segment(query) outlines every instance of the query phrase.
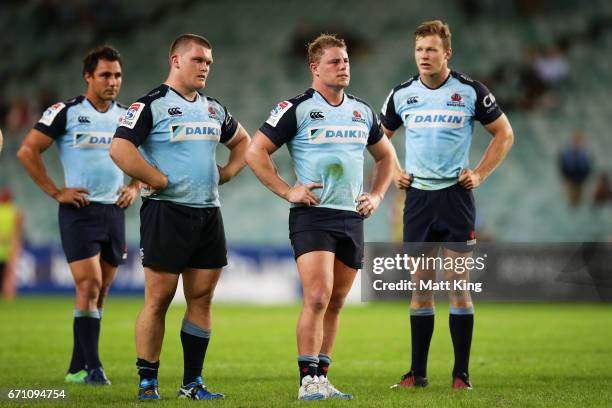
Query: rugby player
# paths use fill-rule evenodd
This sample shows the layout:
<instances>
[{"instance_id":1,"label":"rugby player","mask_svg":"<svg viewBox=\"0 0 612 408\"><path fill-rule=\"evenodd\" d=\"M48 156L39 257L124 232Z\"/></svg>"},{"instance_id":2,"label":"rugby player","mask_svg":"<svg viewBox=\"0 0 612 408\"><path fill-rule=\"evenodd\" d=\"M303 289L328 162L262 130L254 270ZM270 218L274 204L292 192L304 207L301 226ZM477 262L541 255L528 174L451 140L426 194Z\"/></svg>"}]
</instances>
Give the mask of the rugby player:
<instances>
[{"instance_id":1,"label":"rugby player","mask_svg":"<svg viewBox=\"0 0 612 408\"><path fill-rule=\"evenodd\" d=\"M421 23L415 31L415 59L419 74L392 89L382 107L381 120L386 135L390 138L402 124L406 130L405 168L397 161L395 183L397 187L406 191L403 240L412 243L435 243L425 247L427 256L437 256L441 244L444 257L458 258L471 256L476 240L475 229L475 205L472 190L476 188L500 165L513 143L513 132L508 120L487 88L479 82L452 70L447 66L452 54L450 29L446 23L436 20ZM411 317L412 363L410 371L403 376L397 387L427 386L426 371L428 352L434 326L434 300L432 291L418 290L413 292L410 307ZM474 309L469 290L450 290L450 313L449 322L455 357L452 386L461 389L471 389L468 369L474 318ZM467 166L474 120L478 120L493 137L483 157L473 170ZM416 281L435 279L435 270L422 269L412 276ZM469 273L462 274L450 269L445 271L445 279L449 281L469 279Z\"/></svg>"},{"instance_id":2,"label":"rugby player","mask_svg":"<svg viewBox=\"0 0 612 408\"><path fill-rule=\"evenodd\" d=\"M87 93L64 102L59 102L49 107L25 138L16 155L31 177L42 190L59 203L59 222L62 245L75 283L76 292L73 331L74 341L72 359L64 381L71 383L85 383L97 385L109 385L99 357L98 345L103 304L118 267L127 257L124 210L133 203L140 189L140 183L134 179L127 186L123 185L124 175L107 155L114 132L127 108L115 101L122 84L121 57L117 50L108 46L101 46L90 51L83 60L83 76L87 84ZM42 154L56 141L65 173L65 187L58 187L47 173Z\"/></svg>"},{"instance_id":3,"label":"rugby player","mask_svg":"<svg viewBox=\"0 0 612 408\"><path fill-rule=\"evenodd\" d=\"M308 62L312 77L312 86L301 94L278 104L256 134L247 153L247 162L262 183L272 191L292 204L289 220L290 238L303 288L303 306L297 325L298 361L300 376L299 399L310 400L329 398L352 398L351 394L339 392L329 381L327 376L339 322L339 314L358 270L362 266L363 250L363 220L378 208L391 181L395 155L394 149L383 133L377 115L367 103L344 92L350 82L350 66L345 42L335 36L324 34L315 39L308 47ZM293 160L298 182L292 187L277 174L271 155L286 143ZM363 191L363 151L367 147L375 162L375 175L370 192Z\"/></svg>"},{"instance_id":4,"label":"rugby player","mask_svg":"<svg viewBox=\"0 0 612 408\"><path fill-rule=\"evenodd\" d=\"M165 326L165 314L174 296L181 273L187 306L180 334L184 358L184 374L178 397L193 399L217 399L224 395L209 391L204 384L202 376L203 363L211 335L211 304L214 290L222 270L227 263L227 250L217 186L232 179L245 165L244 155L251 137L219 101L197 92L205 86L213 62L211 42L199 35L185 34L176 38L171 46L169 57L170 69L166 81L131 105L116 132L111 148L111 156L118 166L128 174L146 184L140 215L141 221L140 237L142 261L145 275L145 293L144 306L136 322L137 366L140 378L139 400L159 399L157 376ZM220 141L231 151L228 163L220 168L216 162L216 149Z\"/></svg>"}]
</instances>

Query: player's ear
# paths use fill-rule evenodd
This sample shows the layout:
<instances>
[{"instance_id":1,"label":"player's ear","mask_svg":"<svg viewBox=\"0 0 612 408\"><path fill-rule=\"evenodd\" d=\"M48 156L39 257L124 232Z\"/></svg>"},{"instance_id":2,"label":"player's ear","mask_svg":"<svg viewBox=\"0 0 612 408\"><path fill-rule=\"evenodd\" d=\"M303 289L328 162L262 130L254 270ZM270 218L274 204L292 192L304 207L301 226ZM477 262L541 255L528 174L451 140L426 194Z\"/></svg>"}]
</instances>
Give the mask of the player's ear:
<instances>
[{"instance_id":1,"label":"player's ear","mask_svg":"<svg viewBox=\"0 0 612 408\"><path fill-rule=\"evenodd\" d=\"M170 63L171 67L179 68L179 56L178 54L174 54L170 56Z\"/></svg>"},{"instance_id":2,"label":"player's ear","mask_svg":"<svg viewBox=\"0 0 612 408\"><path fill-rule=\"evenodd\" d=\"M92 73L86 72L83 76L84 79L87 84L89 84L93 78L93 77Z\"/></svg>"},{"instance_id":3,"label":"player's ear","mask_svg":"<svg viewBox=\"0 0 612 408\"><path fill-rule=\"evenodd\" d=\"M310 63L309 66L311 72L313 76L318 76L318 64L316 63Z\"/></svg>"},{"instance_id":4,"label":"player's ear","mask_svg":"<svg viewBox=\"0 0 612 408\"><path fill-rule=\"evenodd\" d=\"M452 55L452 48L448 48L445 52L446 56L446 59L449 60L451 59Z\"/></svg>"}]
</instances>

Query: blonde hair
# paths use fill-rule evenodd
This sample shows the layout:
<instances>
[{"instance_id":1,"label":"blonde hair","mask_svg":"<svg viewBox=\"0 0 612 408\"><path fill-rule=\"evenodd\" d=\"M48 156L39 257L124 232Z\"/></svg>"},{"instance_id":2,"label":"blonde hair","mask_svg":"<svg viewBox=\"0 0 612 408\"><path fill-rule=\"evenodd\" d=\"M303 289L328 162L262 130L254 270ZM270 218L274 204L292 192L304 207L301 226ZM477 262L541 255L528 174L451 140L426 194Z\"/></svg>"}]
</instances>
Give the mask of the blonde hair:
<instances>
[{"instance_id":1,"label":"blonde hair","mask_svg":"<svg viewBox=\"0 0 612 408\"><path fill-rule=\"evenodd\" d=\"M430 21L426 21L420 24L416 29L414 33L415 38L428 36L433 35L437 35L441 38L443 45L444 49L447 50L451 48L451 39L452 35L448 24L440 20L434 20Z\"/></svg>"},{"instance_id":2,"label":"blonde hair","mask_svg":"<svg viewBox=\"0 0 612 408\"><path fill-rule=\"evenodd\" d=\"M347 49L346 44L344 40L339 38L334 34L322 33L318 37L308 44L308 64L318 63L325 49L333 47L337 47Z\"/></svg>"}]
</instances>

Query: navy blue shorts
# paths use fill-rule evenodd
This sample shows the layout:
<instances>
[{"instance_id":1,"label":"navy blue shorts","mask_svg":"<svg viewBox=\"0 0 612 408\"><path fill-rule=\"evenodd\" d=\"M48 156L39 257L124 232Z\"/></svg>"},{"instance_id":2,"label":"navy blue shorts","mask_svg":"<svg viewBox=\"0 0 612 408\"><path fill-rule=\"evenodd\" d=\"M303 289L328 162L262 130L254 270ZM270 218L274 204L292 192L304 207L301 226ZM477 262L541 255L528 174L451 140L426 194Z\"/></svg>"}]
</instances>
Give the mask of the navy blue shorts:
<instances>
[{"instance_id":1,"label":"navy blue shorts","mask_svg":"<svg viewBox=\"0 0 612 408\"><path fill-rule=\"evenodd\" d=\"M446 243L444 246L457 252L470 252L476 243L475 226L475 203L472 191L464 188L458 184L439 190L422 190L412 187L407 190L403 217L404 225L403 241L411 243L432 242L439 242Z\"/></svg>"},{"instance_id":2,"label":"navy blue shorts","mask_svg":"<svg viewBox=\"0 0 612 408\"><path fill-rule=\"evenodd\" d=\"M115 266L123 263L127 257L127 249L125 237L125 210L114 204L104 204L91 202L88 206L78 208L72 205L60 204L58 213L61 241L68 263L92 257L100 253L101 258L108 263Z\"/></svg>"},{"instance_id":3,"label":"navy blue shorts","mask_svg":"<svg viewBox=\"0 0 612 408\"><path fill-rule=\"evenodd\" d=\"M329 251L335 253L336 258L351 268L359 269L363 266L364 243L363 217L357 212L325 208L309 207L296 207L290 209L289 222L290 237L295 259L306 253L316 251Z\"/></svg>"},{"instance_id":4,"label":"navy blue shorts","mask_svg":"<svg viewBox=\"0 0 612 408\"><path fill-rule=\"evenodd\" d=\"M140 231L140 242L142 262L143 266L162 271L180 274L187 268L204 269L217 269L227 265L227 254L226 241L221 213L219 207L197 208L176 204L168 201L148 199L144 199L140 211L141 226Z\"/></svg>"}]
</instances>

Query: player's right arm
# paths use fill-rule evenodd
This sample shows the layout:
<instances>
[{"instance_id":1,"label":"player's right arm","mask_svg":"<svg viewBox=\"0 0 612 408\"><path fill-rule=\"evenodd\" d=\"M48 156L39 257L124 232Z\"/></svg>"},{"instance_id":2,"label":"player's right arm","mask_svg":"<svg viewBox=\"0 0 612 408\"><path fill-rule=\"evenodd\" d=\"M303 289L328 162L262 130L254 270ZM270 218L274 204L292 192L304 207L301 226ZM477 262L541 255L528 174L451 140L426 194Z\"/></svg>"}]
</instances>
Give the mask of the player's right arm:
<instances>
[{"instance_id":1,"label":"player's right arm","mask_svg":"<svg viewBox=\"0 0 612 408\"><path fill-rule=\"evenodd\" d=\"M129 176L145 184L155 191L163 190L168 185L168 177L152 165L146 161L137 148L148 138L150 132L153 127L153 118L149 103L142 99L129 107L114 135L109 152L111 158L122 171Z\"/></svg>"},{"instance_id":2,"label":"player's right arm","mask_svg":"<svg viewBox=\"0 0 612 408\"><path fill-rule=\"evenodd\" d=\"M382 107L380 117L383 130L389 141L393 137L397 129L402 125L402 121L395 108L395 104L394 100L395 88L388 96ZM409 188L413 179L412 175L407 174L405 170L402 167L397 155L395 155L394 178L394 183L397 188L405 190Z\"/></svg>"},{"instance_id":3,"label":"player's right arm","mask_svg":"<svg viewBox=\"0 0 612 408\"><path fill-rule=\"evenodd\" d=\"M257 131L246 153L246 159L247 163L254 173L263 184L274 193L292 203L301 203L309 205L316 205L320 204L320 199L316 194L312 193L311 189L316 188L321 188L322 184L314 183L303 185L297 184L291 188L286 182L278 173L271 156L279 148L268 137L260 131Z\"/></svg>"},{"instance_id":4,"label":"player's right arm","mask_svg":"<svg viewBox=\"0 0 612 408\"><path fill-rule=\"evenodd\" d=\"M126 174L134 179L138 180L149 186L156 191L162 190L168 185L168 177L146 161L132 142L126 139L120 138L113 138L110 150L110 156L117 166Z\"/></svg>"},{"instance_id":5,"label":"player's right arm","mask_svg":"<svg viewBox=\"0 0 612 408\"><path fill-rule=\"evenodd\" d=\"M43 152L53 143L53 139L45 134L36 129L31 129L25 138L17 153L17 157L35 183L47 194L61 204L70 204L79 208L89 204L86 194L90 193L87 189L78 187L70 187L58 188L48 174L42 157Z\"/></svg>"}]
</instances>

